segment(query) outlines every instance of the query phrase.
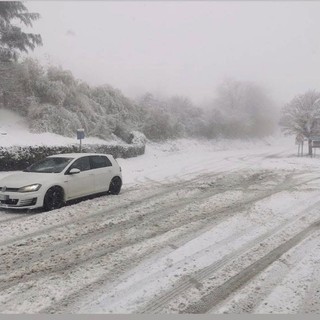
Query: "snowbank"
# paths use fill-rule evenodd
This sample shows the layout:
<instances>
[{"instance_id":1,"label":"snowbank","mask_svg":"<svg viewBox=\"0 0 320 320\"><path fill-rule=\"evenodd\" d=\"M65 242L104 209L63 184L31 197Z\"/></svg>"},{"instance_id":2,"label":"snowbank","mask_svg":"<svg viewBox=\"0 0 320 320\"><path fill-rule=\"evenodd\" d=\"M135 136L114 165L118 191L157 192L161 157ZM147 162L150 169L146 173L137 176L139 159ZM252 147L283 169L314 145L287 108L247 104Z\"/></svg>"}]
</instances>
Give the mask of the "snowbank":
<instances>
[{"instance_id":1,"label":"snowbank","mask_svg":"<svg viewBox=\"0 0 320 320\"><path fill-rule=\"evenodd\" d=\"M76 131L75 134L75 138L74 139L47 132L47 133L38 134L29 132L29 128L27 123L25 119L19 115L9 110L4 109L0 109L0 146L4 147L19 146L57 146L74 144L78 144L76 137ZM120 143L120 139L116 140L115 136L113 140L108 141L93 137L86 137L83 141L87 144L116 144Z\"/></svg>"}]
</instances>

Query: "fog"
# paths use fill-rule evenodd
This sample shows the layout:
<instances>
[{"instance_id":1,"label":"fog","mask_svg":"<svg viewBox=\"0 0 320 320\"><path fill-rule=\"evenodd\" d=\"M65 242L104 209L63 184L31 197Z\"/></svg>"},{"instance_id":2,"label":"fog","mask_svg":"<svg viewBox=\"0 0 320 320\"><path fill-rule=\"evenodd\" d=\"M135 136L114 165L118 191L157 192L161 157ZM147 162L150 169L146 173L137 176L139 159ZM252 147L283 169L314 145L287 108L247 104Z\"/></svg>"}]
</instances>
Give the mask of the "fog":
<instances>
[{"instance_id":1,"label":"fog","mask_svg":"<svg viewBox=\"0 0 320 320\"><path fill-rule=\"evenodd\" d=\"M133 97L148 91L160 94L189 96L195 103L201 103L213 97L218 84L225 79L231 78L241 81L252 81L266 88L279 104L285 103L295 95L319 87L320 57L319 31L320 27L320 2L243 2L220 1L192 2L173 1L149 2L74 1L42 2L28 1L26 5L30 11L41 13L41 19L35 23L32 32L37 32L42 35L44 46L36 49L32 54L45 64L59 65L72 71L76 77L95 85L107 83L122 90L124 94Z\"/></svg>"}]
</instances>

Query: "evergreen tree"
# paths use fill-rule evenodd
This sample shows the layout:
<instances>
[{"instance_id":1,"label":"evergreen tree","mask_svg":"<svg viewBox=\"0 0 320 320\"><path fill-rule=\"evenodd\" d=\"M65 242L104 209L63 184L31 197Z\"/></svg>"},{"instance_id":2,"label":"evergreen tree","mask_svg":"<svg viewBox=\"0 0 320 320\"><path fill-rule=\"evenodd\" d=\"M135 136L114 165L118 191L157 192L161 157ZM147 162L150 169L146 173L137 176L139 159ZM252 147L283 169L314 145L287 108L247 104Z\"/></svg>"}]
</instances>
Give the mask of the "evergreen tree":
<instances>
[{"instance_id":1,"label":"evergreen tree","mask_svg":"<svg viewBox=\"0 0 320 320\"><path fill-rule=\"evenodd\" d=\"M17 21L21 24L27 27L32 27L32 22L41 16L37 13L29 13L27 9L23 3L18 1L0 1L0 57L1 61L8 61L17 60L18 52L27 52L31 49L32 50L38 45L42 45L42 40L40 34L26 33L20 27L12 22Z\"/></svg>"}]
</instances>

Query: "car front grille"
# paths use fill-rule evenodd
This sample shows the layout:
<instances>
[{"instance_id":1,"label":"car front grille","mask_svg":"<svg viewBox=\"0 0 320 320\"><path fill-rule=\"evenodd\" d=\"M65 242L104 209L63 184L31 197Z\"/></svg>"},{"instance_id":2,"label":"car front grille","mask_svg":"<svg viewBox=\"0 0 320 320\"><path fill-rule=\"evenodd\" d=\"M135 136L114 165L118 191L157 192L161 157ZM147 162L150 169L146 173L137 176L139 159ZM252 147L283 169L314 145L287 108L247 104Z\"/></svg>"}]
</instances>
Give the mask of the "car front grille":
<instances>
[{"instance_id":1,"label":"car front grille","mask_svg":"<svg viewBox=\"0 0 320 320\"><path fill-rule=\"evenodd\" d=\"M8 188L8 186L5 190L5 192L18 192L19 188ZM1 192L3 187L0 187L0 192Z\"/></svg>"},{"instance_id":2,"label":"car front grille","mask_svg":"<svg viewBox=\"0 0 320 320\"><path fill-rule=\"evenodd\" d=\"M10 205L17 205L18 201L18 199L8 199L6 200L1 200L0 203Z\"/></svg>"},{"instance_id":3,"label":"car front grille","mask_svg":"<svg viewBox=\"0 0 320 320\"><path fill-rule=\"evenodd\" d=\"M29 199L24 199L19 201L19 199L15 199L1 200L0 202L1 204L5 204L9 206L10 207L18 207L31 206L36 204L37 200L37 198L33 198Z\"/></svg>"}]
</instances>

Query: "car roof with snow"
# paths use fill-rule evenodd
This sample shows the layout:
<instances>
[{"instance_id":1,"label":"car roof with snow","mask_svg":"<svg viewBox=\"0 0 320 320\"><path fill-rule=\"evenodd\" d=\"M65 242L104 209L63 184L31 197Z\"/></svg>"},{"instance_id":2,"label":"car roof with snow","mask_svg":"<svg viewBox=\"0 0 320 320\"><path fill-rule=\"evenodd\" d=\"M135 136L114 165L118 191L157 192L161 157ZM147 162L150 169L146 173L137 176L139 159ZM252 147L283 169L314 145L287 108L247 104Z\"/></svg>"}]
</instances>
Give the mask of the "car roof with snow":
<instances>
[{"instance_id":1,"label":"car roof with snow","mask_svg":"<svg viewBox=\"0 0 320 320\"><path fill-rule=\"evenodd\" d=\"M57 154L49 156L50 157L58 157L75 158L79 158L85 156L113 156L109 154L90 153L65 153L63 154Z\"/></svg>"}]
</instances>

